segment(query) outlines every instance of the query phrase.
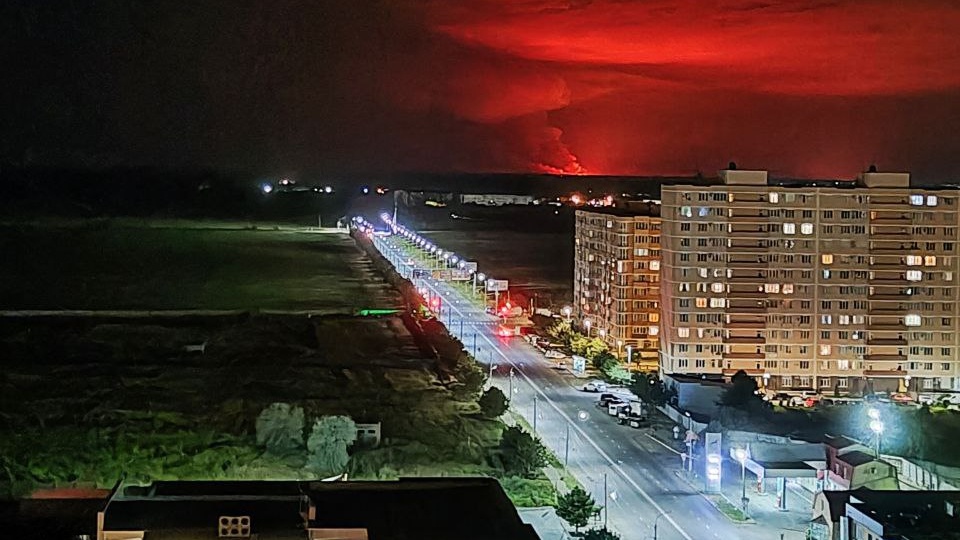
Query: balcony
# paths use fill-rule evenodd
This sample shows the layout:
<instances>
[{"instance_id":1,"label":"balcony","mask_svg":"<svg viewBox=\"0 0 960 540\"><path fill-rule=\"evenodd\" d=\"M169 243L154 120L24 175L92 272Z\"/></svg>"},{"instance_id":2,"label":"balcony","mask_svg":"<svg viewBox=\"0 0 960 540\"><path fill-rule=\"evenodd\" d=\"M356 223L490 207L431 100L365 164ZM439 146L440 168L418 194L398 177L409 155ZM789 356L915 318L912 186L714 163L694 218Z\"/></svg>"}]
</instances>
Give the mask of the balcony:
<instances>
[{"instance_id":1,"label":"balcony","mask_svg":"<svg viewBox=\"0 0 960 540\"><path fill-rule=\"evenodd\" d=\"M727 278L727 281L733 283L766 283L767 279L759 272L755 275L735 275L731 277Z\"/></svg>"},{"instance_id":2,"label":"balcony","mask_svg":"<svg viewBox=\"0 0 960 540\"><path fill-rule=\"evenodd\" d=\"M731 227L727 233L727 237L746 237L750 238L761 237L767 237L768 235L766 230L758 228Z\"/></svg>"},{"instance_id":3,"label":"balcony","mask_svg":"<svg viewBox=\"0 0 960 540\"><path fill-rule=\"evenodd\" d=\"M754 258L755 259L732 259L727 261L727 265L732 268L767 268L769 264L765 261Z\"/></svg>"},{"instance_id":4,"label":"balcony","mask_svg":"<svg viewBox=\"0 0 960 540\"><path fill-rule=\"evenodd\" d=\"M731 336L723 338L723 343L732 344L765 344L767 340L763 337L757 336Z\"/></svg>"},{"instance_id":5,"label":"balcony","mask_svg":"<svg viewBox=\"0 0 960 540\"><path fill-rule=\"evenodd\" d=\"M892 361L903 362L907 360L907 355L897 354L865 354L863 357L864 361Z\"/></svg>"},{"instance_id":6,"label":"balcony","mask_svg":"<svg viewBox=\"0 0 960 540\"><path fill-rule=\"evenodd\" d=\"M754 352L750 353L746 352L728 352L721 355L723 359L762 359L765 357L764 353L758 353Z\"/></svg>"},{"instance_id":7,"label":"balcony","mask_svg":"<svg viewBox=\"0 0 960 540\"><path fill-rule=\"evenodd\" d=\"M906 327L901 320L900 322L871 322L867 324L867 329L872 331L875 330L892 330L896 331L906 329Z\"/></svg>"},{"instance_id":8,"label":"balcony","mask_svg":"<svg viewBox=\"0 0 960 540\"><path fill-rule=\"evenodd\" d=\"M768 218L767 214L764 212L738 212L735 214L727 217L729 222L766 222Z\"/></svg>"},{"instance_id":9,"label":"balcony","mask_svg":"<svg viewBox=\"0 0 960 540\"><path fill-rule=\"evenodd\" d=\"M871 231L871 237L875 236L878 237L911 237L913 232L905 228L886 228L884 225Z\"/></svg>"},{"instance_id":10,"label":"balcony","mask_svg":"<svg viewBox=\"0 0 960 540\"><path fill-rule=\"evenodd\" d=\"M895 293L890 292L880 293L876 293L869 296L869 300L893 300L900 301L906 298L910 298L912 296L903 291L902 291Z\"/></svg>"},{"instance_id":11,"label":"balcony","mask_svg":"<svg viewBox=\"0 0 960 540\"><path fill-rule=\"evenodd\" d=\"M768 307L765 305L751 304L746 305L731 305L726 308L727 313L765 313L768 311Z\"/></svg>"},{"instance_id":12,"label":"balcony","mask_svg":"<svg viewBox=\"0 0 960 540\"><path fill-rule=\"evenodd\" d=\"M765 375L765 369L747 368L739 369L735 368L725 368L722 370L722 374L727 377L731 377L739 371L744 371L748 376L757 377Z\"/></svg>"},{"instance_id":13,"label":"balcony","mask_svg":"<svg viewBox=\"0 0 960 540\"><path fill-rule=\"evenodd\" d=\"M871 217L870 222L873 224L882 224L886 223L895 224L909 223L913 219L907 214L879 214L875 217Z\"/></svg>"},{"instance_id":14,"label":"balcony","mask_svg":"<svg viewBox=\"0 0 960 540\"><path fill-rule=\"evenodd\" d=\"M723 328L736 329L762 329L766 328L766 322L762 320L747 321L741 320L724 323L720 323Z\"/></svg>"},{"instance_id":15,"label":"balcony","mask_svg":"<svg viewBox=\"0 0 960 540\"><path fill-rule=\"evenodd\" d=\"M904 346L908 344L907 340L902 338L869 338L865 341L867 345L876 346Z\"/></svg>"},{"instance_id":16,"label":"balcony","mask_svg":"<svg viewBox=\"0 0 960 540\"><path fill-rule=\"evenodd\" d=\"M727 293L727 297L730 299L763 299L768 298L770 293L760 291L753 289L755 290L743 291L732 290Z\"/></svg>"},{"instance_id":17,"label":"balcony","mask_svg":"<svg viewBox=\"0 0 960 540\"><path fill-rule=\"evenodd\" d=\"M898 274L894 275L876 275L867 279L869 283L885 284L890 284L898 282L906 281L906 276L903 274Z\"/></svg>"},{"instance_id":18,"label":"balcony","mask_svg":"<svg viewBox=\"0 0 960 540\"><path fill-rule=\"evenodd\" d=\"M867 369L863 371L863 375L869 377L882 377L901 378L907 376L907 371L899 369L887 370L877 370Z\"/></svg>"}]
</instances>

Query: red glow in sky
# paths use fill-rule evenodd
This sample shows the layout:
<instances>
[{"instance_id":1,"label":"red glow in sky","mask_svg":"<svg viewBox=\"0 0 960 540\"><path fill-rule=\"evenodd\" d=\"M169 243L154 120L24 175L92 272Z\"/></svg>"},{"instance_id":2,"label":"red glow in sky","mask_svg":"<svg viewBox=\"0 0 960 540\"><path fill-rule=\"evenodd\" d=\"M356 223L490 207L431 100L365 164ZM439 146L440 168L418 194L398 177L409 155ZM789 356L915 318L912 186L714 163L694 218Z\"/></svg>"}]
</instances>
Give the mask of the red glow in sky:
<instances>
[{"instance_id":1,"label":"red glow in sky","mask_svg":"<svg viewBox=\"0 0 960 540\"><path fill-rule=\"evenodd\" d=\"M0 163L177 166L362 174L407 171L545 172L571 174L708 175L732 160L744 167L766 168L779 177L851 177L873 163L886 170L908 170L925 180L958 181L960 168L960 1L948 0L359 0L322 2L206 0L178 10L145 0L103 4L97 10L61 9L59 3L15 1L5 67L10 84L0 86L9 119L0 135Z\"/></svg>"}]
</instances>

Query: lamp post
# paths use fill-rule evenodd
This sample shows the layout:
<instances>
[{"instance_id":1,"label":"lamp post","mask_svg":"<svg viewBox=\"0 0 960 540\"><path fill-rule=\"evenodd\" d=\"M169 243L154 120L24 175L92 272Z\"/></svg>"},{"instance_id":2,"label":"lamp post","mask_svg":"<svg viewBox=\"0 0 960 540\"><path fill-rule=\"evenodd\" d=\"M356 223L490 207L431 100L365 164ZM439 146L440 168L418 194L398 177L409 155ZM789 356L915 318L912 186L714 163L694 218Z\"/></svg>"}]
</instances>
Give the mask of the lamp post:
<instances>
[{"instance_id":1,"label":"lamp post","mask_svg":"<svg viewBox=\"0 0 960 540\"><path fill-rule=\"evenodd\" d=\"M875 455L878 459L880 455L881 437L885 426L880 418L880 411L875 408L870 408L867 412L870 419L869 427L874 434Z\"/></svg>"},{"instance_id":2,"label":"lamp post","mask_svg":"<svg viewBox=\"0 0 960 540\"><path fill-rule=\"evenodd\" d=\"M590 332L592 324L592 322L590 319L586 319L585 321L584 319L584 325L586 329L588 338L590 336Z\"/></svg>"},{"instance_id":3,"label":"lamp post","mask_svg":"<svg viewBox=\"0 0 960 540\"><path fill-rule=\"evenodd\" d=\"M747 512L746 508L748 500L746 496L745 469L745 462L747 458L747 451L743 448L737 448L734 452L734 456L741 465L741 485L742 483L741 498L742 510L745 516Z\"/></svg>"},{"instance_id":4,"label":"lamp post","mask_svg":"<svg viewBox=\"0 0 960 540\"><path fill-rule=\"evenodd\" d=\"M567 321L569 321L571 317L572 313L572 307L568 306L564 306L562 309L562 313Z\"/></svg>"},{"instance_id":5,"label":"lamp post","mask_svg":"<svg viewBox=\"0 0 960 540\"><path fill-rule=\"evenodd\" d=\"M617 340L617 346L618 350L617 355L617 359L620 360L622 356L622 352L623 346L624 344L622 340Z\"/></svg>"},{"instance_id":6,"label":"lamp post","mask_svg":"<svg viewBox=\"0 0 960 540\"><path fill-rule=\"evenodd\" d=\"M656 516L653 527L653 540L657 540L658 536L658 523L659 519L671 512L668 511L662 511Z\"/></svg>"}]
</instances>

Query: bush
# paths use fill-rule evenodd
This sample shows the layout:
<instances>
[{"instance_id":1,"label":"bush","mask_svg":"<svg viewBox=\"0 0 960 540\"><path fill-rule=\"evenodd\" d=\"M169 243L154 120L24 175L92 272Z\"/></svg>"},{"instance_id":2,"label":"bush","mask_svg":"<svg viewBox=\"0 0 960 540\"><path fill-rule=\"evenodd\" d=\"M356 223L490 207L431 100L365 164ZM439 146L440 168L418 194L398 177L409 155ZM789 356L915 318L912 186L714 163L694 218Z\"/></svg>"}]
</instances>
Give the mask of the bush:
<instances>
[{"instance_id":1,"label":"bush","mask_svg":"<svg viewBox=\"0 0 960 540\"><path fill-rule=\"evenodd\" d=\"M500 479L501 486L516 507L532 507L555 506L557 503L556 490L549 480L544 478L534 479L529 479L513 476Z\"/></svg>"},{"instance_id":2,"label":"bush","mask_svg":"<svg viewBox=\"0 0 960 540\"><path fill-rule=\"evenodd\" d=\"M605 528L601 528L597 529L592 529L585 531L581 537L584 540L620 540L620 536Z\"/></svg>"},{"instance_id":3,"label":"bush","mask_svg":"<svg viewBox=\"0 0 960 540\"><path fill-rule=\"evenodd\" d=\"M268 452L275 454L283 454L303 447L304 413L303 409L299 407L293 407L285 403L273 403L259 414L256 420L256 434L257 444L265 447Z\"/></svg>"},{"instance_id":4,"label":"bush","mask_svg":"<svg viewBox=\"0 0 960 540\"><path fill-rule=\"evenodd\" d=\"M508 474L529 478L534 476L536 472L547 464L547 451L540 441L515 425L504 429L499 449L504 470Z\"/></svg>"},{"instance_id":5,"label":"bush","mask_svg":"<svg viewBox=\"0 0 960 540\"><path fill-rule=\"evenodd\" d=\"M357 439L356 425L350 417L344 416L326 416L316 420L307 443L309 453L308 460L308 467L322 473L333 475L343 473L349 460L348 448Z\"/></svg>"},{"instance_id":6,"label":"bush","mask_svg":"<svg viewBox=\"0 0 960 540\"><path fill-rule=\"evenodd\" d=\"M480 398L478 404L481 410L481 414L485 417L491 419L500 417L507 409L509 405L509 401L503 392L498 387L491 387L483 393Z\"/></svg>"}]
</instances>

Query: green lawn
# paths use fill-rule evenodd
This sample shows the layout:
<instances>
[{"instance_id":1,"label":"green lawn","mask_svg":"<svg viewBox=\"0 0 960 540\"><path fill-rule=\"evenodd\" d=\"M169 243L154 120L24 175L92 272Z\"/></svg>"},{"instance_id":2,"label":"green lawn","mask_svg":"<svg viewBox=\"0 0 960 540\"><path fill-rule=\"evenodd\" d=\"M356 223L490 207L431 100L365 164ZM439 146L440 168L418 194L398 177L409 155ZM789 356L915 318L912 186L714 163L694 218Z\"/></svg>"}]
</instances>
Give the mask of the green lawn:
<instances>
[{"instance_id":1,"label":"green lawn","mask_svg":"<svg viewBox=\"0 0 960 540\"><path fill-rule=\"evenodd\" d=\"M172 229L97 222L89 224L0 226L0 309L257 309L327 310L348 313L362 308L395 307L398 296L365 267L369 264L346 234L326 234L304 231L202 228L179 222Z\"/></svg>"}]
</instances>

